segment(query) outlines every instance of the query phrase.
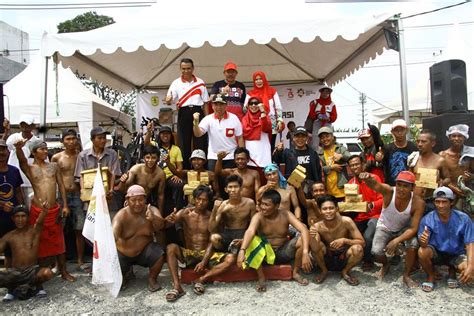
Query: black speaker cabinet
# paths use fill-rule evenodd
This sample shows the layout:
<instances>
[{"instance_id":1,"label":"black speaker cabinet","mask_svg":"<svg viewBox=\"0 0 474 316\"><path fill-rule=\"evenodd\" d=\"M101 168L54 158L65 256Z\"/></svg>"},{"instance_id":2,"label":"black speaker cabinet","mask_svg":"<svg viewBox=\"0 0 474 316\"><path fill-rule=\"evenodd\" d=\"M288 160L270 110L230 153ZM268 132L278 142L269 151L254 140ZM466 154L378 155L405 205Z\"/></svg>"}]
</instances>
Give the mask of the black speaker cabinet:
<instances>
[{"instance_id":1,"label":"black speaker cabinet","mask_svg":"<svg viewBox=\"0 0 474 316\"><path fill-rule=\"evenodd\" d=\"M469 138L465 144L469 146L474 146L474 114L468 113L446 113L438 116L424 119L422 123L424 129L428 129L435 133L437 137L437 142L433 152L437 153L450 147L449 139L446 136L446 132L450 126L460 124L465 124L469 126Z\"/></svg>"},{"instance_id":2,"label":"black speaker cabinet","mask_svg":"<svg viewBox=\"0 0 474 316\"><path fill-rule=\"evenodd\" d=\"M464 61L460 60L448 60L435 64L430 67L430 75L431 97L432 113L437 114L456 112L467 112L468 108L467 98L466 65Z\"/></svg>"}]
</instances>

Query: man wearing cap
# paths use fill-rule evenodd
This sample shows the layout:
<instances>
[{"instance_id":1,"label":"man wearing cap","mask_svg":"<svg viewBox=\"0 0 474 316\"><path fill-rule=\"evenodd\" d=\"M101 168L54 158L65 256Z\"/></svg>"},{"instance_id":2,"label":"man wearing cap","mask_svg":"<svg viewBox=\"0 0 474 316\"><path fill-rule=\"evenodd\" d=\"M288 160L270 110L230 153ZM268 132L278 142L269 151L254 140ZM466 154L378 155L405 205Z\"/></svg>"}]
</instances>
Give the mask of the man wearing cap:
<instances>
[{"instance_id":1,"label":"man wearing cap","mask_svg":"<svg viewBox=\"0 0 474 316\"><path fill-rule=\"evenodd\" d=\"M383 195L383 208L374 234L371 252L375 260L383 265L376 274L379 279L384 278L389 269L390 265L387 256L391 257L395 255L401 243L406 247L405 268L403 274L403 282L409 287L418 287L417 283L411 279L410 274L415 264L418 245L416 237L420 220L423 214L425 207L425 202L418 196L413 194L413 190L415 183L415 175L409 171L403 171L398 174L395 187L377 182L371 174L366 172L359 174L359 179L367 184L373 190Z\"/></svg>"},{"instance_id":2,"label":"man wearing cap","mask_svg":"<svg viewBox=\"0 0 474 316\"><path fill-rule=\"evenodd\" d=\"M63 229L63 224L66 218L70 213L67 201L67 195L60 169L57 163L51 163L47 161L48 153L47 145L44 141L36 140L30 144L30 152L34 159L33 164L29 164L22 149L26 142L25 140L21 140L15 143L16 153L21 169L32 184L34 194L31 200L30 213L30 224L34 224L41 213L43 208L43 202L46 202L49 207L48 214L45 220L44 228L41 234L38 255L41 266L48 266L53 258L57 259L58 269L62 278L70 282L74 282L75 278L67 272L66 266L65 247L65 243ZM58 189L61 196L62 204L62 211L56 199Z\"/></svg>"},{"instance_id":3,"label":"man wearing cap","mask_svg":"<svg viewBox=\"0 0 474 316\"><path fill-rule=\"evenodd\" d=\"M311 132L313 136L312 141L312 146L314 150L318 150L320 144L319 135L319 129L322 127L327 127L332 128L332 124L337 120L337 114L336 105L332 102L331 97L332 89L327 86L323 86L323 87L319 89L320 95L318 99L311 101L309 105L310 107L308 115L308 119L313 120L312 128Z\"/></svg>"},{"instance_id":4,"label":"man wearing cap","mask_svg":"<svg viewBox=\"0 0 474 316\"><path fill-rule=\"evenodd\" d=\"M395 180L397 176L401 171L408 170L407 161L409 155L418 149L413 142L407 140L408 125L403 119L397 119L392 123L391 132L394 138L394 142L386 145L384 148L383 153L377 153L378 159L383 158L383 165L385 172L385 183L391 186L395 186Z\"/></svg>"},{"instance_id":5,"label":"man wearing cap","mask_svg":"<svg viewBox=\"0 0 474 316\"><path fill-rule=\"evenodd\" d=\"M214 113L206 116L199 122L200 113L194 113L193 132L196 137L201 137L208 133L209 138L208 159L208 169L214 171L215 164L217 161L217 153L223 151L227 152L227 156L223 160L223 168L231 168L236 166L233 159L234 151L237 147L244 147L244 141L242 135L242 126L240 121L235 114L227 112L227 101L223 95L217 94L212 100L212 106Z\"/></svg>"},{"instance_id":6,"label":"man wearing cap","mask_svg":"<svg viewBox=\"0 0 474 316\"><path fill-rule=\"evenodd\" d=\"M194 119L194 114L198 112L202 118L207 112L207 103L209 99L208 93L204 81L193 74L194 70L194 62L189 58L183 58L180 62L181 77L174 80L170 86L164 102L170 106L175 99L178 110L178 117L177 121L178 129L178 142L182 151L184 168L189 170L190 166L188 161L192 150L197 148L204 150L207 148L207 141L206 137L201 138L193 137L193 132L192 128Z\"/></svg>"},{"instance_id":7,"label":"man wearing cap","mask_svg":"<svg viewBox=\"0 0 474 316\"><path fill-rule=\"evenodd\" d=\"M234 114L241 120L243 116L243 107L246 96L246 89L244 84L236 80L236 77L238 73L236 64L230 61L224 65L224 75L225 79L215 82L211 89L211 93L210 98L212 99L216 94L220 94L225 96L227 103L227 111Z\"/></svg>"},{"instance_id":8,"label":"man wearing cap","mask_svg":"<svg viewBox=\"0 0 474 316\"><path fill-rule=\"evenodd\" d=\"M5 140L0 139L0 238L16 227L11 217L11 212L14 206L24 203L23 194L21 188L21 184L23 183L19 169L6 163L9 157L9 151ZM11 267L11 252L8 247L5 253L5 268Z\"/></svg>"},{"instance_id":9,"label":"man wearing cap","mask_svg":"<svg viewBox=\"0 0 474 316\"><path fill-rule=\"evenodd\" d=\"M22 150L23 150L25 156L30 164L34 161L30 156L30 144L34 141L40 139L32 133L33 129L35 128L34 117L30 115L22 115L20 118L20 132L10 135L7 140L6 143L10 152L8 164L14 166L18 168L20 167L16 153L16 149L14 144L21 140L26 140L26 146L23 146ZM20 169L20 172L23 182L22 186L23 194L25 201L25 203L28 207L30 204L30 196L32 195L33 191L30 181Z\"/></svg>"},{"instance_id":10,"label":"man wearing cap","mask_svg":"<svg viewBox=\"0 0 474 316\"><path fill-rule=\"evenodd\" d=\"M447 265L449 269L447 284L449 288L455 288L459 287L459 282L464 283L470 282L474 277L474 224L468 215L453 208L455 196L452 190L443 186L435 190L433 194L436 211L430 212L422 218L418 231L418 236L420 247L418 250L419 261L427 275L427 280L422 283L422 290L426 292L430 292L434 289L435 275L434 265ZM459 281L456 279L456 269L460 274Z\"/></svg>"},{"instance_id":11,"label":"man wearing cap","mask_svg":"<svg viewBox=\"0 0 474 316\"><path fill-rule=\"evenodd\" d=\"M79 153L76 164L74 173L75 181L79 182L81 190L84 188L83 181L81 174L82 171L98 168L98 164L100 163L101 168L108 167L109 175L109 190L107 193L107 199L111 199L113 195L114 184L116 178L121 176L121 172L117 153L112 148L106 148L107 139L106 138L107 131L101 127L95 127L90 131L90 135L92 143L92 148L85 149ZM87 211L88 203L84 203L83 206Z\"/></svg>"},{"instance_id":12,"label":"man wearing cap","mask_svg":"<svg viewBox=\"0 0 474 316\"><path fill-rule=\"evenodd\" d=\"M471 164L467 161L474 159L474 147L466 146L465 143L469 138L469 126L464 124L459 124L451 126L446 132L446 134L452 146L438 154L445 159L450 173L451 181L448 187L451 188L458 198L458 202L456 205L458 209L464 209L466 197L466 193L461 190L458 185L458 178L463 177L463 182L468 184L474 180L474 164ZM463 160L460 158L462 157L466 158Z\"/></svg>"},{"instance_id":13,"label":"man wearing cap","mask_svg":"<svg viewBox=\"0 0 474 316\"><path fill-rule=\"evenodd\" d=\"M371 130L367 128L359 131L358 136L364 147L364 151L360 154L362 159L363 159L366 171L376 175L380 178L381 182L384 182L384 172L382 166L382 159L383 157L382 148L376 148L374 140Z\"/></svg>"},{"instance_id":14,"label":"man wearing cap","mask_svg":"<svg viewBox=\"0 0 474 316\"><path fill-rule=\"evenodd\" d=\"M148 290L151 292L159 291L161 287L157 280L159 274L165 261L164 252L162 248L153 240L155 233L164 228L166 221L162 218L158 209L150 204L146 204L146 193L144 188L139 185L133 185L128 188L126 196L127 206L121 209L113 219L112 226L117 248L121 270L123 275L127 275L133 265L138 265L149 268L148 281ZM128 280L124 278L125 286Z\"/></svg>"},{"instance_id":15,"label":"man wearing cap","mask_svg":"<svg viewBox=\"0 0 474 316\"><path fill-rule=\"evenodd\" d=\"M321 161L323 170L325 177L325 183L328 194L336 197L341 202L345 197L344 190L344 184L346 184L349 178L346 168L347 161L350 156L350 152L341 144L337 143L331 127L324 126L320 128L318 133L320 140L321 146L318 150L319 157Z\"/></svg>"},{"instance_id":16,"label":"man wearing cap","mask_svg":"<svg viewBox=\"0 0 474 316\"><path fill-rule=\"evenodd\" d=\"M52 162L57 163L60 169L67 195L68 205L71 210L72 221L75 234L76 249L78 266L82 271L90 272L90 266L84 263L84 239L82 232L85 220L85 215L80 198L80 189L79 185L74 178L74 174L78 153L77 147L78 143L77 132L73 129L68 129L62 132L61 141L64 147L64 150L54 155L51 160Z\"/></svg>"},{"instance_id":17,"label":"man wearing cap","mask_svg":"<svg viewBox=\"0 0 474 316\"><path fill-rule=\"evenodd\" d=\"M34 222L30 221L28 208L24 205L20 204L13 208L11 212L11 217L15 224L15 229L4 236L0 240L0 254L7 249L11 249L13 256L12 266L5 271L0 271L0 288L6 287L8 292L3 299L5 303L17 298L24 300L34 296L42 297L46 296L46 291L42 288L42 284L55 276L49 267L38 267L38 251L40 247L40 236L42 232L45 219L48 215L48 211L47 202L43 202L40 214Z\"/></svg>"}]
</instances>

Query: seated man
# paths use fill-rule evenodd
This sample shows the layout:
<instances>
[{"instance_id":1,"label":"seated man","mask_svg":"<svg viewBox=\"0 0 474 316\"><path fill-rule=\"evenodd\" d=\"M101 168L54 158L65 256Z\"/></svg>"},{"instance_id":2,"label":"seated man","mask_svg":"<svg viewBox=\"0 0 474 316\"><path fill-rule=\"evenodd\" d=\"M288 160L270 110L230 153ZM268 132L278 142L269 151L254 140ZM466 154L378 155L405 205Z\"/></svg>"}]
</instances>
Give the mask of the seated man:
<instances>
[{"instance_id":1,"label":"seated man","mask_svg":"<svg viewBox=\"0 0 474 316\"><path fill-rule=\"evenodd\" d=\"M139 265L149 268L148 283L148 291L153 292L162 289L156 279L162 268L165 259L163 249L156 243L153 240L154 233L158 231L164 227L165 222L161 216L158 209L150 204L146 205L146 193L143 187L136 185L132 185L127 191L126 198L127 206L121 209L113 219L112 225L116 243L121 270L125 276L131 269L133 265ZM124 278L124 284L122 288L125 288L127 278Z\"/></svg>"},{"instance_id":2,"label":"seated man","mask_svg":"<svg viewBox=\"0 0 474 316\"><path fill-rule=\"evenodd\" d=\"M318 198L317 203L322 215L322 220L313 225L310 229L311 238L310 243L312 253L318 265L321 270L321 274L316 276L315 281L318 284L323 282L326 278L329 270L334 271L341 271L342 278L350 285L355 286L359 284L358 279L349 274L350 270L362 260L363 256L363 249L365 242L360 232L351 218L340 215L336 198L331 195L327 195Z\"/></svg>"},{"instance_id":3,"label":"seated man","mask_svg":"<svg viewBox=\"0 0 474 316\"><path fill-rule=\"evenodd\" d=\"M434 288L435 273L433 265L447 265L449 269L449 273L447 282L449 288L455 288L459 287L459 283L456 278L456 268L460 273L460 282L467 283L473 279L474 275L474 224L467 214L461 212L453 208L455 197L453 191L447 187L440 187L434 191L433 197L436 210L429 213L422 218L418 231L418 235L420 247L418 250L419 261L427 275L427 280L422 283L422 290L426 292L431 292Z\"/></svg>"},{"instance_id":4,"label":"seated man","mask_svg":"<svg viewBox=\"0 0 474 316\"><path fill-rule=\"evenodd\" d=\"M21 299L27 299L36 293L37 296L45 296L45 292L42 287L42 284L55 276L49 267L39 267L37 263L38 252L40 240L40 235L43 228L44 221L48 213L47 203L45 201L42 205L42 210L33 226L29 224L29 211L25 205L18 205L10 212L16 228L8 233L0 239L0 254L8 247L11 249L12 259L12 267L4 271L0 271L0 288L6 287L9 290L3 301L10 301L17 297Z\"/></svg>"},{"instance_id":5,"label":"seated man","mask_svg":"<svg viewBox=\"0 0 474 316\"><path fill-rule=\"evenodd\" d=\"M213 265L217 264L225 255L224 253L213 253L212 244L210 241L210 234L208 227L213 201L213 193L209 187L204 185L200 185L193 191L193 195L195 203L193 207L183 209L170 215L166 220L171 223L181 222L183 226L185 241L185 247L180 247L175 243L167 245L167 262L170 272L173 284L173 289L165 294L166 299L169 303L175 301L185 294L180 282L178 274L178 261L183 263L188 267L194 267L194 272L200 272L205 270L208 264ZM194 290L197 295L202 294L204 289L195 286Z\"/></svg>"},{"instance_id":6,"label":"seated man","mask_svg":"<svg viewBox=\"0 0 474 316\"><path fill-rule=\"evenodd\" d=\"M383 195L383 208L377 224L372 246L371 252L377 262L382 263L381 269L376 273L380 279L384 278L390 267L387 255L391 257L397 253L400 244L404 243L406 250L405 263L405 267L403 275L403 282L409 287L418 287L417 283L411 279L410 274L415 264L418 245L416 238L416 234L418 230L419 223L425 208L425 202L418 196L413 194L413 190L415 183L415 175L409 171L401 171L396 178L396 186L392 187L386 184L382 184L376 181L374 177L369 173L364 172L359 175L359 179L367 184L369 188Z\"/></svg>"},{"instance_id":7,"label":"seated man","mask_svg":"<svg viewBox=\"0 0 474 316\"><path fill-rule=\"evenodd\" d=\"M292 275L294 280L300 284L305 286L309 284L308 280L302 277L298 272L302 267L305 272L310 272L312 268L312 264L309 254L309 232L305 225L298 220L292 213L280 208L281 197L277 190L273 189L269 189L262 194L260 206L260 211L253 216L249 227L246 231L238 255L237 265L242 268L245 261L250 260L248 255L246 259L246 251L255 236L259 235L267 240L273 250L274 254L275 264L283 264L295 259ZM257 291L262 292L266 291L265 276L261 266L257 268L258 280ZM296 229L301 234L288 241L288 231L289 225L291 225Z\"/></svg>"},{"instance_id":8,"label":"seated man","mask_svg":"<svg viewBox=\"0 0 474 316\"><path fill-rule=\"evenodd\" d=\"M306 207L307 217L307 222L310 227L314 224L322 219L321 214L316 202L317 198L321 196L326 195L326 189L324 183L320 182L314 182L311 186L311 191L312 199L306 199L303 188L301 187L297 189L298 200L305 209Z\"/></svg>"}]
</instances>

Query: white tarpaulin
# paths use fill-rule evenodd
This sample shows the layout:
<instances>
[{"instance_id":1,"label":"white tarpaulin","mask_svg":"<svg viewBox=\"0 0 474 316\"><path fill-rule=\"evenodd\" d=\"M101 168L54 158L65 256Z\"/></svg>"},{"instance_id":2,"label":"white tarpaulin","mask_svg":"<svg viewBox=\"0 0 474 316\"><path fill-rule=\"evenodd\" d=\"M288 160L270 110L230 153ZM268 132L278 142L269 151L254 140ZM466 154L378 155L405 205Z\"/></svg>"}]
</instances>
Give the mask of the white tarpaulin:
<instances>
[{"instance_id":1,"label":"white tarpaulin","mask_svg":"<svg viewBox=\"0 0 474 316\"><path fill-rule=\"evenodd\" d=\"M42 56L51 56L56 53L57 58L65 65L112 87L125 91L135 88L153 90L167 87L179 74L179 60L184 57L192 58L195 62L196 74L209 84L222 79L223 65L230 59L238 65L239 81L250 82L252 73L258 70L265 71L270 82L326 82L331 85L343 79L383 52L386 43L383 32L386 22L394 13L359 15L339 15L335 12L321 12L320 7L302 1L243 1L231 6L220 1L210 0L203 2L176 0L171 1L159 1L147 10L149 15L131 16L123 23L118 23L86 32L59 34L44 34L42 41Z\"/></svg>"}]
</instances>

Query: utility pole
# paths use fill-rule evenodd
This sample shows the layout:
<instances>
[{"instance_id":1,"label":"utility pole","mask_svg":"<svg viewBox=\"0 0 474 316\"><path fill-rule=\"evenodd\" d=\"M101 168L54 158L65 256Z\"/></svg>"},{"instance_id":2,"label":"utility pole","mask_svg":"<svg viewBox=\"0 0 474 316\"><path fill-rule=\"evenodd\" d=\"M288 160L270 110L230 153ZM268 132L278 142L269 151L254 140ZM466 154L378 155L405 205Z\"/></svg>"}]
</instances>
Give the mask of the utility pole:
<instances>
[{"instance_id":1,"label":"utility pole","mask_svg":"<svg viewBox=\"0 0 474 316\"><path fill-rule=\"evenodd\" d=\"M359 99L361 105L362 115L362 129L366 128L365 127L365 111L366 97L365 93L361 93Z\"/></svg>"}]
</instances>

